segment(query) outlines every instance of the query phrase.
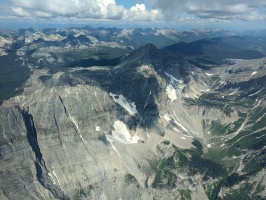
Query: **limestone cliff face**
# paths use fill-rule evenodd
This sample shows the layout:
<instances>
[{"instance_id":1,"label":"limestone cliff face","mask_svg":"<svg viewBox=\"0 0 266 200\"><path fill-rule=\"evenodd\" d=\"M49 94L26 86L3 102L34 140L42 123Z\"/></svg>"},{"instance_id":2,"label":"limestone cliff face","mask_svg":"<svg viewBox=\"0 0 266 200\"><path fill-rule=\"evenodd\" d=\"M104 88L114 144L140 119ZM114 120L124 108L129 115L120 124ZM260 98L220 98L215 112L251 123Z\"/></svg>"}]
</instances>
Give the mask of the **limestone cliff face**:
<instances>
[{"instance_id":1,"label":"limestone cliff face","mask_svg":"<svg viewBox=\"0 0 266 200\"><path fill-rule=\"evenodd\" d=\"M163 73L172 70L179 74L178 63L179 59L173 60L177 67L170 66L165 69L161 66L162 58L158 50L149 45L134 54L119 66L112 68L101 68L75 69L51 74L44 70L36 71L28 82L23 94L7 101L0 107L1 131L1 180L2 196L11 199L23 198L44 199L54 198L63 199L74 198L82 196L98 199L106 197L110 199L136 199L150 192L149 186L154 172L152 164L156 157L156 145L164 138L158 134L164 132L168 122L164 119L160 119L160 108L168 108L167 104L171 102L165 90L169 78ZM136 183L127 183L136 178ZM191 141L183 146L190 147ZM158 55L155 61L153 51Z\"/></svg>"},{"instance_id":2,"label":"limestone cliff face","mask_svg":"<svg viewBox=\"0 0 266 200\"><path fill-rule=\"evenodd\" d=\"M208 128L203 124L204 120L221 120L238 119L235 115L228 116L216 108L207 108L203 105L188 105L184 98L194 99L210 90L210 78L203 71L188 63L180 55L163 54L152 45L147 45L129 55L120 65L113 67L103 67L75 68L57 72L52 72L48 70L36 70L28 81L22 94L4 102L0 109L0 199L152 199L153 197L170 199L180 197L180 190L153 188L158 176L158 163L161 159L173 156L177 148L182 149L195 149L193 142L195 138L201 141L204 151L209 148ZM194 196L200 195L201 199L207 198L203 188L198 178L193 179L195 188L190 190ZM174 172L184 179L183 172Z\"/></svg>"}]
</instances>

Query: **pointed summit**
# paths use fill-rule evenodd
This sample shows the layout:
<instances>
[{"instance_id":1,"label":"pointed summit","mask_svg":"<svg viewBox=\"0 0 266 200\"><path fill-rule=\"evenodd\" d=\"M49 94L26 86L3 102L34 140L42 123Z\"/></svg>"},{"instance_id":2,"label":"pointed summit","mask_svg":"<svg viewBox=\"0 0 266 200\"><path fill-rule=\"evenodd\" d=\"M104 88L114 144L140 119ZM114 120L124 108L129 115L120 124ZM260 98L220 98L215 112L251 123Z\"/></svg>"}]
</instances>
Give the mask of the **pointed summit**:
<instances>
[{"instance_id":1,"label":"pointed summit","mask_svg":"<svg viewBox=\"0 0 266 200\"><path fill-rule=\"evenodd\" d=\"M90 25L86 25L88 26L83 27L83 29L89 30L93 29Z\"/></svg>"},{"instance_id":2,"label":"pointed summit","mask_svg":"<svg viewBox=\"0 0 266 200\"><path fill-rule=\"evenodd\" d=\"M150 43L143 46L138 49L135 50L126 57L123 61L127 63L130 63L138 65L141 63L142 64L150 64L159 59L161 59L161 51L154 45Z\"/></svg>"},{"instance_id":3,"label":"pointed summit","mask_svg":"<svg viewBox=\"0 0 266 200\"><path fill-rule=\"evenodd\" d=\"M158 50L158 48L154 45L151 43L149 43L141 47L139 48L141 49L154 50Z\"/></svg>"}]
</instances>

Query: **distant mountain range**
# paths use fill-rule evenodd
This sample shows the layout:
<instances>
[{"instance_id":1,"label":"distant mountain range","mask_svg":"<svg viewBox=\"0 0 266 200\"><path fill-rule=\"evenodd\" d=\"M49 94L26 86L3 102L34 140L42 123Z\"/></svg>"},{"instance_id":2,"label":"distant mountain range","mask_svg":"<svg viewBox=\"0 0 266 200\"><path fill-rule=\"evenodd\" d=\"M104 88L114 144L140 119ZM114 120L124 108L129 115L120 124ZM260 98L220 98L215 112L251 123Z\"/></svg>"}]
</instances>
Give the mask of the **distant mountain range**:
<instances>
[{"instance_id":1,"label":"distant mountain range","mask_svg":"<svg viewBox=\"0 0 266 200\"><path fill-rule=\"evenodd\" d=\"M35 30L31 28L14 31L0 30L0 63L3 63L0 69L1 74L5 77L0 80L1 87L0 88L0 100L8 98L16 91L20 91L18 78L23 82L29 75L31 70L38 68L44 68L56 69L64 67L82 66L82 67L98 65L116 65L121 61L122 57L137 48L148 43L152 43L159 48L163 48L163 51L179 52L189 61L199 67L207 69L224 64L233 64L242 60L263 57L266 52L265 37L259 36L234 36L239 33L217 29L198 29L180 32L172 29L160 29L156 28L138 29L98 28L94 28L87 26L82 28L48 29ZM264 35L264 30L248 32L241 34L255 33L258 35ZM7 74L12 73L12 76Z\"/></svg>"},{"instance_id":2,"label":"distant mountain range","mask_svg":"<svg viewBox=\"0 0 266 200\"><path fill-rule=\"evenodd\" d=\"M182 41L189 42L205 38L219 37L235 35L238 33L235 32L217 29L197 29L189 31L185 31L181 32L173 29L164 29L152 28L142 29L138 28L134 29L102 28L92 28L89 26L82 28L49 29L44 29L36 30L31 28L29 29L22 29L15 31L0 30L0 35L3 37L15 40L19 38L22 40L21 36L25 38L25 43L29 44L39 39L43 39L45 41L60 41L72 36L77 38L77 37L81 36L84 40L86 36L93 40L93 43L100 42L115 42L120 45L125 46L131 46L134 48L138 48L148 43L152 43L159 48L163 47Z\"/></svg>"},{"instance_id":3,"label":"distant mountain range","mask_svg":"<svg viewBox=\"0 0 266 200\"><path fill-rule=\"evenodd\" d=\"M195 64L204 68L208 68L212 66L218 66L222 64L233 64L238 61L241 60L255 59L264 57L266 54L266 38L262 37L246 36L231 36L227 37L220 37L204 39L195 41L188 43L182 42L163 48L164 51L178 52L185 56L189 61Z\"/></svg>"}]
</instances>

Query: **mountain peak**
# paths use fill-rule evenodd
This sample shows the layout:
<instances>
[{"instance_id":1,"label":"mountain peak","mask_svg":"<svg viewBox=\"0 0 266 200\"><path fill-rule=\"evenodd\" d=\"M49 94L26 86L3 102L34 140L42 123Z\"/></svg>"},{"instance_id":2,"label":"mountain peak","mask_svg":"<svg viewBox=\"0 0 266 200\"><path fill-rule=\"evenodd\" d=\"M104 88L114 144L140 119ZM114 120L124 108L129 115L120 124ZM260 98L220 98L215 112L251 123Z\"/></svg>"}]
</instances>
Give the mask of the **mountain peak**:
<instances>
[{"instance_id":1,"label":"mountain peak","mask_svg":"<svg viewBox=\"0 0 266 200\"><path fill-rule=\"evenodd\" d=\"M86 30L94 29L89 25L86 26L82 28L84 29L88 29Z\"/></svg>"},{"instance_id":2,"label":"mountain peak","mask_svg":"<svg viewBox=\"0 0 266 200\"><path fill-rule=\"evenodd\" d=\"M140 49L153 50L158 50L158 48L154 45L151 43L149 43L145 45L140 48Z\"/></svg>"},{"instance_id":3,"label":"mountain peak","mask_svg":"<svg viewBox=\"0 0 266 200\"><path fill-rule=\"evenodd\" d=\"M161 57L161 51L154 45L150 43L147 44L143 46L138 49L135 50L126 57L125 56L124 62L130 63L134 63L138 65L140 63L144 63L149 64Z\"/></svg>"}]
</instances>

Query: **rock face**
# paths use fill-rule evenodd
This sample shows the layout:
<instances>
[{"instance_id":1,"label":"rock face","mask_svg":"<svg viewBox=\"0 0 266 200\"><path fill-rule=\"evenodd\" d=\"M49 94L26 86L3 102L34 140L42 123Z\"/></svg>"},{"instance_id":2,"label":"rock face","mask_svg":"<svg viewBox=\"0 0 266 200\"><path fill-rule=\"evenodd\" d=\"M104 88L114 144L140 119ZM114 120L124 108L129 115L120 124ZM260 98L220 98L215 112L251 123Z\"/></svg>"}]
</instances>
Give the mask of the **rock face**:
<instances>
[{"instance_id":1,"label":"rock face","mask_svg":"<svg viewBox=\"0 0 266 200\"><path fill-rule=\"evenodd\" d=\"M135 51L128 56L118 65L114 67L97 67L68 69L55 72L45 69L35 70L26 84L23 93L4 102L0 109L0 199L7 199L157 199L196 198L205 199L229 195L231 191L218 194L222 189L217 186L218 192L209 188L221 180L223 176L230 177L230 173L221 165L222 161L213 161L212 152L216 152L219 148L212 150L216 144L222 145L220 139L233 139L215 129L214 122L219 121L221 128L239 120L240 114L235 111L233 105L229 114L219 107L218 103L213 106L207 106L203 100L208 100L208 95L224 94L224 88L217 80L223 81L227 76L218 76L214 78L202 70L187 62L181 55L161 52L155 46L148 44ZM255 150L248 153L232 153L235 164L239 161L244 165L246 157L253 159ZM261 187L265 186L265 182L248 177L244 180L256 183ZM192 168L197 164L207 165L207 169L203 170L199 167ZM258 107L265 109L265 102L262 98ZM259 168L255 174L261 173L264 178L266 174ZM249 122L246 120L240 124L242 129ZM236 135L242 131L238 128L231 136ZM256 153L261 153L261 149L257 149ZM263 158L256 154L258 160Z\"/></svg>"}]
</instances>

